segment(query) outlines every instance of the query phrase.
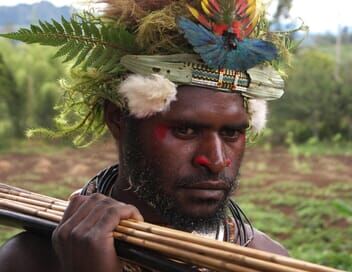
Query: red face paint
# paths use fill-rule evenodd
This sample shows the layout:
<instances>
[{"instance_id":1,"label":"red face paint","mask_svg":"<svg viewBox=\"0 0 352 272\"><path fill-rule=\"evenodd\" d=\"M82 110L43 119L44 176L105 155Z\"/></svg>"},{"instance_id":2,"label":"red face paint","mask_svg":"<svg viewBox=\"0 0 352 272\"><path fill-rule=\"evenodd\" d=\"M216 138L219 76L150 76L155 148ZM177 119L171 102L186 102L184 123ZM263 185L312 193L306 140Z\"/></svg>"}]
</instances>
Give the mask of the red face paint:
<instances>
[{"instance_id":1,"label":"red face paint","mask_svg":"<svg viewBox=\"0 0 352 272\"><path fill-rule=\"evenodd\" d=\"M209 159L204 156L205 155L199 155L201 156L197 156L195 159L195 163L198 163L196 164L206 166L210 165L210 163Z\"/></svg>"},{"instance_id":2,"label":"red face paint","mask_svg":"<svg viewBox=\"0 0 352 272\"><path fill-rule=\"evenodd\" d=\"M160 141L164 140L168 131L168 127L165 125L159 125L155 128L154 133L154 134L157 140Z\"/></svg>"}]
</instances>

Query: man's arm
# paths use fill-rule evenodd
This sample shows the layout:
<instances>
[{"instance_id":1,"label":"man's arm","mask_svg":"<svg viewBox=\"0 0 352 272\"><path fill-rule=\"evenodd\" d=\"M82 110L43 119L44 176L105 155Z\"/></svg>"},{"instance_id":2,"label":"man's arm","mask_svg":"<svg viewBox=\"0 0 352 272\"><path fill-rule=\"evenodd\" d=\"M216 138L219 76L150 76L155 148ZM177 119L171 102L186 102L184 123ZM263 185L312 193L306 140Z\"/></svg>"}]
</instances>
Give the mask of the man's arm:
<instances>
[{"instance_id":1,"label":"man's arm","mask_svg":"<svg viewBox=\"0 0 352 272\"><path fill-rule=\"evenodd\" d=\"M49 271L54 272L59 272L60 270L59 264L57 258L56 258L51 245L51 236L41 236L37 234L29 232L24 232L9 240L7 243L0 248L0 272L20 272L24 271L29 272L45 272Z\"/></svg>"}]
</instances>

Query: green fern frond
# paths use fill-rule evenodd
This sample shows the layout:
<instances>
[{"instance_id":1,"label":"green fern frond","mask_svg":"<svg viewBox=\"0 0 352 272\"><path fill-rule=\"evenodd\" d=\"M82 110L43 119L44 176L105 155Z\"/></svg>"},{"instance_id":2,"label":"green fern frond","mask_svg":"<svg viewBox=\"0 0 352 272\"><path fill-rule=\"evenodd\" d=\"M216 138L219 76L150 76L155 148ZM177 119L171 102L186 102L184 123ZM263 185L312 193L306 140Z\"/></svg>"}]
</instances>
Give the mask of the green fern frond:
<instances>
[{"instance_id":1,"label":"green fern frond","mask_svg":"<svg viewBox=\"0 0 352 272\"><path fill-rule=\"evenodd\" d=\"M77 57L84 47L82 49L82 44L75 42L74 42L71 47L69 52L66 55L66 57L64 61L62 62L67 62L72 60Z\"/></svg>"},{"instance_id":2,"label":"green fern frond","mask_svg":"<svg viewBox=\"0 0 352 272\"><path fill-rule=\"evenodd\" d=\"M73 139L73 143L79 147L84 147L97 140L107 131L104 120L104 104L105 100L109 100L122 108L126 107L125 100L116 92L116 88L119 84L122 78L103 73L94 68L89 68L87 71L77 68L71 70L71 81L66 81L62 80L60 83L65 92L60 104L56 108L60 113L55 119L56 128L53 130L42 128L29 130L26 135L30 137L35 136L53 138L69 137ZM121 69L116 73L122 73Z\"/></svg>"},{"instance_id":3,"label":"green fern frond","mask_svg":"<svg viewBox=\"0 0 352 272\"><path fill-rule=\"evenodd\" d=\"M62 57L64 62L75 60L73 67L80 65L86 69L92 67L102 70L106 73L110 72L119 64L120 56L126 54L133 54L138 52L134 35L127 31L123 25L109 25L100 19L90 14L86 13L82 16L74 15L69 21L62 17L60 23L54 20L51 23L39 21L39 25L31 25L29 29L21 29L15 33L0 34L1 37L17 40L27 43L37 43L54 47L58 47L58 50L54 56L54 58ZM110 64L112 59L115 61L114 65Z\"/></svg>"},{"instance_id":4,"label":"green fern frond","mask_svg":"<svg viewBox=\"0 0 352 272\"><path fill-rule=\"evenodd\" d=\"M61 17L62 24L64 28L66 33L71 34L73 34L74 33L74 29L71 23L67 21L64 17Z\"/></svg>"},{"instance_id":5,"label":"green fern frond","mask_svg":"<svg viewBox=\"0 0 352 272\"><path fill-rule=\"evenodd\" d=\"M84 61L86 57L92 49L92 46L90 45L86 45L80 52L78 56L76 57L76 61L72 68L73 68L79 65Z\"/></svg>"}]
</instances>

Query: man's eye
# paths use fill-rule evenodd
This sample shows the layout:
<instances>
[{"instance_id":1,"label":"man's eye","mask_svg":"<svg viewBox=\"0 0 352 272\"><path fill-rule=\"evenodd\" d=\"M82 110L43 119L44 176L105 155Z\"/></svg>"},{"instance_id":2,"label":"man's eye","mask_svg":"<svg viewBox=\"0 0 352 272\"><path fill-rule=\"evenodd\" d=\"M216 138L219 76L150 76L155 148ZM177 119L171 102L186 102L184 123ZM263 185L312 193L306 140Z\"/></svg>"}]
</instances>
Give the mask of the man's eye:
<instances>
[{"instance_id":1,"label":"man's eye","mask_svg":"<svg viewBox=\"0 0 352 272\"><path fill-rule=\"evenodd\" d=\"M220 133L221 136L227 139L232 140L237 140L242 133L243 135L243 132L239 130L235 129L223 129Z\"/></svg>"},{"instance_id":2,"label":"man's eye","mask_svg":"<svg viewBox=\"0 0 352 272\"><path fill-rule=\"evenodd\" d=\"M195 129L192 128L187 126L179 126L181 127L176 127L172 130L174 135L178 137L185 138L189 138L193 137L196 133Z\"/></svg>"}]
</instances>

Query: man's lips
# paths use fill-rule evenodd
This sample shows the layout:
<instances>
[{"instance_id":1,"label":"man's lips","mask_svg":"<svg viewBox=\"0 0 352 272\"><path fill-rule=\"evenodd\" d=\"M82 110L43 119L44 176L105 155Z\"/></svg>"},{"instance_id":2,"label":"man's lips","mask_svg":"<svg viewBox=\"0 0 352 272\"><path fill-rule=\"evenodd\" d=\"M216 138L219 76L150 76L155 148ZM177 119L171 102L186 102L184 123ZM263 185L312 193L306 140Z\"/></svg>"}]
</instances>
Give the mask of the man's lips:
<instances>
[{"instance_id":1,"label":"man's lips","mask_svg":"<svg viewBox=\"0 0 352 272\"><path fill-rule=\"evenodd\" d=\"M186 185L181 186L182 189L199 190L228 190L228 185L225 181L219 180L215 180L213 181L205 181L197 183Z\"/></svg>"}]
</instances>

